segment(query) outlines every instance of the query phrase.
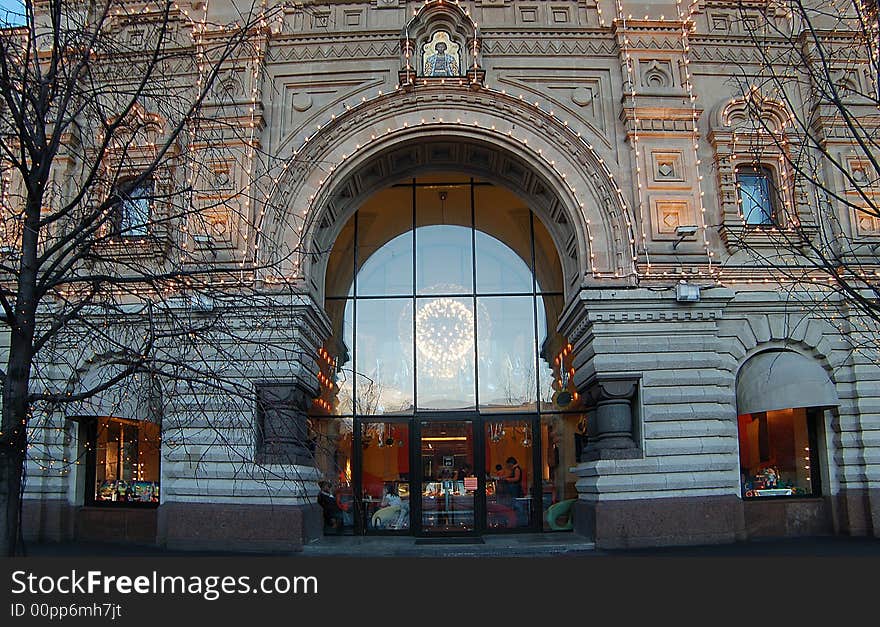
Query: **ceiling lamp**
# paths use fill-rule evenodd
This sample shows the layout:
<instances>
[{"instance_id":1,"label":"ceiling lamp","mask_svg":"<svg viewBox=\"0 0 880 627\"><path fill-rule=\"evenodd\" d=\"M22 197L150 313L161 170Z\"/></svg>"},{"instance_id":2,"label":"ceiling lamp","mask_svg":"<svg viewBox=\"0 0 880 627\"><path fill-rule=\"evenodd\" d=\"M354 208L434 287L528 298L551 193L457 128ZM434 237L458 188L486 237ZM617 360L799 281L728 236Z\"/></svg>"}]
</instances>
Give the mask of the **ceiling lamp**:
<instances>
[{"instance_id":1,"label":"ceiling lamp","mask_svg":"<svg viewBox=\"0 0 880 627\"><path fill-rule=\"evenodd\" d=\"M434 369L432 374L445 378L451 378L459 371L468 352L473 351L474 339L474 316L467 306L457 300L450 298L439 298L422 305L416 313L416 347L419 353Z\"/></svg>"}]
</instances>

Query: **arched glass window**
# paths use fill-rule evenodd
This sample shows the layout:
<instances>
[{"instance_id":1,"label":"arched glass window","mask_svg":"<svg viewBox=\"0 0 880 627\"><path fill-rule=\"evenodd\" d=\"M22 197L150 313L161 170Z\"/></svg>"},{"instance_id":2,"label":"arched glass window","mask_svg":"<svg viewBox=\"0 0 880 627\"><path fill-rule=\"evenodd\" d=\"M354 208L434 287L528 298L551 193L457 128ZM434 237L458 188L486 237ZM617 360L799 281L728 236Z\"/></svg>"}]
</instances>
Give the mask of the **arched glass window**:
<instances>
[{"instance_id":1,"label":"arched glass window","mask_svg":"<svg viewBox=\"0 0 880 627\"><path fill-rule=\"evenodd\" d=\"M547 230L518 197L496 186L460 176L447 175L406 181L379 193L363 205L342 230L327 267L327 309L336 319L337 345L346 348L336 412L361 416L406 415L420 410L475 409L485 412L537 409L540 401L549 402L553 395L550 356L556 354L562 340L554 335L563 300L561 266Z\"/></svg>"},{"instance_id":2,"label":"arched glass window","mask_svg":"<svg viewBox=\"0 0 880 627\"><path fill-rule=\"evenodd\" d=\"M370 197L342 228L326 263L325 304L334 332L318 353L321 392L314 404L309 426L315 443L316 464L340 510L325 508L327 529L406 530L412 525L423 530L511 529L567 528L554 517L542 516L554 503L571 503L576 494L575 478L567 469L576 464L585 422L573 383L572 348L556 331L564 302L561 264L550 234L526 203L503 188L457 174L434 174L398 183ZM514 458L522 470L521 496L507 504L507 492L494 492L505 462ZM433 507L444 471L461 478L461 485L451 483L458 514L438 514ZM374 508L390 486L410 509L386 519L387 510ZM484 464L486 489L479 494L476 470ZM420 459L418 467L410 468L411 453ZM483 506L484 519L474 516Z\"/></svg>"}]
</instances>

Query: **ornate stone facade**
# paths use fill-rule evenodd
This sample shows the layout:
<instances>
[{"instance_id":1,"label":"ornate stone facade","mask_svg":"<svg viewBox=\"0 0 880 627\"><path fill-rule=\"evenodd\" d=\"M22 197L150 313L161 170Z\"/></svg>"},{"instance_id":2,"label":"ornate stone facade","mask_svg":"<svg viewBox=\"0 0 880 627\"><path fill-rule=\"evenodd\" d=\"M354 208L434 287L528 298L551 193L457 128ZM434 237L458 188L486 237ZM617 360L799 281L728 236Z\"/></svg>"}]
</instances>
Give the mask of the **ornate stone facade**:
<instances>
[{"instance_id":1,"label":"ornate stone facade","mask_svg":"<svg viewBox=\"0 0 880 627\"><path fill-rule=\"evenodd\" d=\"M244 104L254 95L254 143L271 158L260 238L239 228L233 215L205 216L223 256L235 261L238 250L251 249L266 266L267 306L283 310L289 327L275 329L277 343L295 343L301 355L298 371L271 373L271 380L296 381L295 400L317 392L315 354L330 332L323 302L329 251L347 220L367 198L398 180L438 170L461 172L511 190L524 200L546 226L560 255L566 303L559 329L574 347L575 385L587 401L590 443L573 472L578 476L575 527L605 547L732 541L769 534L876 534L880 526L880 373L873 362L848 348L838 329L771 284L737 243L745 225L737 207L732 158L747 139L733 128L743 110L731 65L756 63L755 52L737 32L742 23L734 2L699 2L684 22L673 3L642 3L620 15L614 2L495 0L445 1L357 0L295 3L270 25L257 58L229 69L217 86L227 97ZM139 522L138 533L168 546L202 548L215 540L243 548L295 548L314 533L315 472L303 465L296 481L275 482L270 467L260 481L239 477L226 447L248 449L193 432L186 447L163 446L163 497L157 521ZM821 365L836 387L840 405L826 410L818 430L822 496L779 504L745 502L741 496L736 398L737 372L749 357L769 349L792 350ZM44 477L31 468L25 518L30 537L94 536L94 525L118 524L75 514L82 503L82 476ZM252 154L230 149L229 158L208 163L217 193L246 179L260 168ZM790 200L802 221L817 220L814 207L793 187ZM282 277L299 292L290 302L271 295L272 277ZM224 521L226 532L180 523L198 513ZM680 280L702 288L698 303L675 299ZM877 228L845 215L840 226L876 238ZM62 449L73 425L46 436L46 446ZM261 316L244 305L229 312L245 325ZM212 0L207 9L222 24L230 3ZM451 63L428 58L440 40L454 57ZM769 101L760 109L784 128L785 115ZM165 416L166 438L173 440L173 416ZM192 397L176 399L182 413ZM241 416L246 427L257 411Z\"/></svg>"}]
</instances>

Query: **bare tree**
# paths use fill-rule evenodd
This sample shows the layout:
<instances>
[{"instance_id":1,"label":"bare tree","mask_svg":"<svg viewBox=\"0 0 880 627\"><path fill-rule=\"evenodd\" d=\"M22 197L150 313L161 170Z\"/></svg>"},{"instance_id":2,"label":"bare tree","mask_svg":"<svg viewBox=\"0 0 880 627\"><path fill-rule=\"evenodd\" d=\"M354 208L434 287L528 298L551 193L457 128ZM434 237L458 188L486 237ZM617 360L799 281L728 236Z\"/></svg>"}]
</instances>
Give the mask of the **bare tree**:
<instances>
[{"instance_id":1,"label":"bare tree","mask_svg":"<svg viewBox=\"0 0 880 627\"><path fill-rule=\"evenodd\" d=\"M28 0L21 25L10 25L0 31L0 201L0 308L9 338L6 363L0 374L3 396L0 461L0 554L14 554L19 538L24 463L26 458L50 475L64 475L82 460L76 451L65 453L66 417L85 413L90 403L103 409L135 402L162 424L163 443L170 448L190 446L187 433L199 428L237 463L235 472L267 485L278 480L278 465L255 463L254 426L254 380L274 379L312 358L290 333L297 327L294 289L272 272L279 259L260 265L254 252L260 226L256 191L273 166L260 152L254 113L261 95L261 65L272 26L283 19L283 5L234 3L239 13L229 23L214 23L203 4L188 13L171 0L78 2L53 0L36 5ZM196 461L208 451L199 446L191 452Z\"/></svg>"},{"instance_id":2,"label":"bare tree","mask_svg":"<svg viewBox=\"0 0 880 627\"><path fill-rule=\"evenodd\" d=\"M878 12L875 0L837 0L832 2L781 0L769 2L743 0L738 3L742 46L747 50L733 78L734 96L726 122L730 126L725 155L716 158L722 190L722 213L735 206L739 221L728 218L722 230L732 250L748 252L750 260L734 255L723 271L726 277L752 278L748 267L756 264L768 272L758 281L778 286L805 310L834 324L852 343L852 349L876 351L880 346L880 276L877 252L880 245L880 109L880 87L878 76ZM724 176L735 179L735 192L724 197Z\"/></svg>"}]
</instances>

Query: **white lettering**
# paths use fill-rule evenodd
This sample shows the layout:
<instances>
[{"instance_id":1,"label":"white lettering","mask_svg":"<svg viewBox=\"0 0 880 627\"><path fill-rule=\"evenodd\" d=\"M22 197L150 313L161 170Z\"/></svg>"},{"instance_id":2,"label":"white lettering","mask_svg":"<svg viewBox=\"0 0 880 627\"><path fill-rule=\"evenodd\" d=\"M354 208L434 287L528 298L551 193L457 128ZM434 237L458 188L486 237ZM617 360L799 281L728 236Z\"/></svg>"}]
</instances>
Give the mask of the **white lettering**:
<instances>
[{"instance_id":1,"label":"white lettering","mask_svg":"<svg viewBox=\"0 0 880 627\"><path fill-rule=\"evenodd\" d=\"M23 593L28 589L24 581L19 579L20 576L25 575L25 571L14 571L12 574L12 579L14 584L17 584L21 587L19 589L13 588L12 591L13 594L19 594Z\"/></svg>"},{"instance_id":2,"label":"white lettering","mask_svg":"<svg viewBox=\"0 0 880 627\"><path fill-rule=\"evenodd\" d=\"M100 571L88 571L88 593L90 594L94 593L96 588L100 585L101 573Z\"/></svg>"},{"instance_id":3,"label":"white lettering","mask_svg":"<svg viewBox=\"0 0 880 627\"><path fill-rule=\"evenodd\" d=\"M150 589L150 579L146 576L137 576L134 581L134 589L136 593L143 594L149 593Z\"/></svg>"},{"instance_id":4,"label":"white lettering","mask_svg":"<svg viewBox=\"0 0 880 627\"><path fill-rule=\"evenodd\" d=\"M72 593L84 594L85 590L83 587L84 577L80 576L77 576L76 571L72 571L71 574L71 583L72 581L71 590Z\"/></svg>"}]
</instances>

